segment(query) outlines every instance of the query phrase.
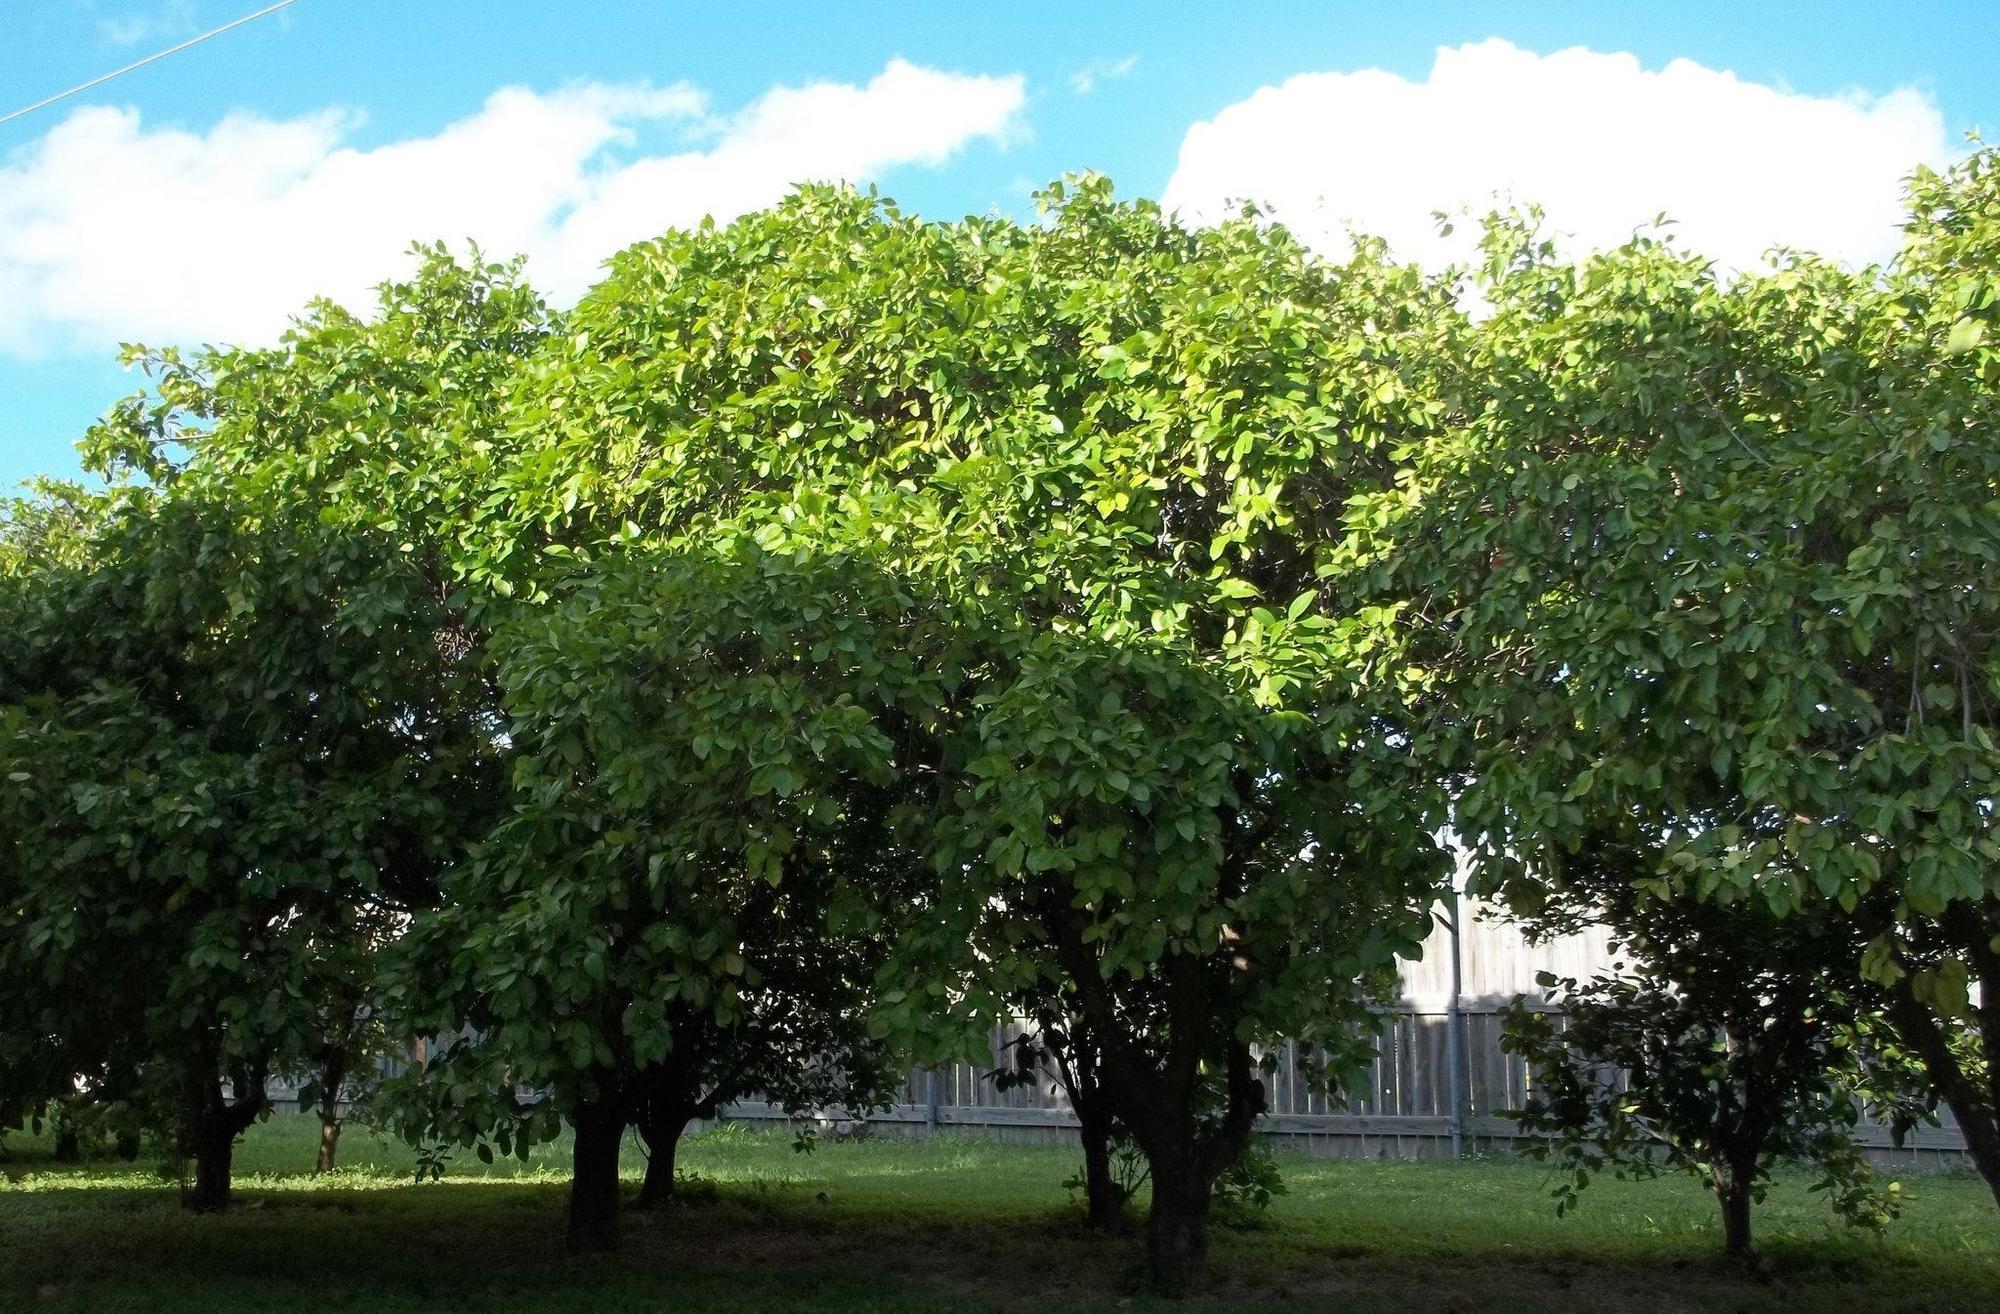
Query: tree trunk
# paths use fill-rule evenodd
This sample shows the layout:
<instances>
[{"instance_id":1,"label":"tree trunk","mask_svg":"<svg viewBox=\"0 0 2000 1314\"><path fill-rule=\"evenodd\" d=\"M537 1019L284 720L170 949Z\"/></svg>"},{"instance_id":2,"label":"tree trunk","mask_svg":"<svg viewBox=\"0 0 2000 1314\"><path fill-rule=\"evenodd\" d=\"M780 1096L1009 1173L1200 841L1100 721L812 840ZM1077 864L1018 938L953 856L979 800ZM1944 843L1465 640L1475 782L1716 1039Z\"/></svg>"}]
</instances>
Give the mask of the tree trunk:
<instances>
[{"instance_id":1,"label":"tree trunk","mask_svg":"<svg viewBox=\"0 0 2000 1314\"><path fill-rule=\"evenodd\" d=\"M1146 1118L1153 1135L1141 1138L1147 1152L1153 1195L1148 1220L1148 1275L1156 1288L1167 1294L1183 1294L1206 1277L1208 1252L1207 1229L1214 1180L1245 1153L1254 1123L1266 1108L1266 1097L1248 1046L1233 1040L1227 1043L1225 1070L1225 1103L1219 1121L1206 1131L1199 1128L1196 1088L1190 1079L1182 1081L1177 1097L1164 1107L1156 1106ZM1192 1077L1193 1064L1183 1063L1183 1073Z\"/></svg>"},{"instance_id":2,"label":"tree trunk","mask_svg":"<svg viewBox=\"0 0 2000 1314\"><path fill-rule=\"evenodd\" d=\"M1052 1012L1041 1019L1040 1032L1060 1084L1078 1121L1083 1156L1087 1227L1111 1234L1125 1229L1127 1192L1114 1178L1112 1152L1116 1124L1110 1092L1106 1088L1098 1044L1091 1033L1089 1021L1076 1010L1063 1015Z\"/></svg>"},{"instance_id":3,"label":"tree trunk","mask_svg":"<svg viewBox=\"0 0 2000 1314\"><path fill-rule=\"evenodd\" d=\"M1212 990L1212 962L1195 956L1171 955L1161 965L1169 1040L1156 1060L1121 1017L1093 947L1084 938L1086 919L1071 909L1057 923L1056 955L1077 990L1082 1012L1100 1049L1101 1071L1121 1124L1136 1138L1147 1158L1153 1190L1147 1223L1148 1281L1162 1294L1182 1295L1207 1276L1207 1220L1215 1178L1241 1155L1266 1101L1249 1046L1230 1037L1240 1017L1236 1011L1218 1011L1217 1000L1231 1001L1229 993ZM1212 1128L1201 1125L1200 1064L1218 1040L1226 1054L1223 1114Z\"/></svg>"},{"instance_id":4,"label":"tree trunk","mask_svg":"<svg viewBox=\"0 0 2000 1314\"><path fill-rule=\"evenodd\" d=\"M1754 1257L1751 1226L1753 1172L1720 1167L1715 1170L1711 1184L1719 1203L1723 1226L1725 1256L1731 1261L1746 1262Z\"/></svg>"},{"instance_id":5,"label":"tree trunk","mask_svg":"<svg viewBox=\"0 0 2000 1314\"><path fill-rule=\"evenodd\" d=\"M331 1171L336 1165L338 1145L342 1128L339 1106L340 1093L345 1081L347 1063L345 1051L335 1046L327 1054L322 1068L319 1147L315 1170L317 1174Z\"/></svg>"},{"instance_id":6,"label":"tree trunk","mask_svg":"<svg viewBox=\"0 0 2000 1314\"><path fill-rule=\"evenodd\" d=\"M338 1146L342 1125L337 1115L322 1108L321 1123L315 1173L322 1174L332 1171L336 1167Z\"/></svg>"},{"instance_id":7,"label":"tree trunk","mask_svg":"<svg viewBox=\"0 0 2000 1314\"><path fill-rule=\"evenodd\" d=\"M572 1116L575 1135L567 1234L569 1250L579 1253L606 1252L617 1247L618 1181L619 1154L626 1121L622 1107L612 1102L581 1102Z\"/></svg>"},{"instance_id":8,"label":"tree trunk","mask_svg":"<svg viewBox=\"0 0 2000 1314\"><path fill-rule=\"evenodd\" d=\"M1122 1232L1125 1222L1125 1193L1113 1175L1111 1129L1108 1120L1095 1117L1083 1117L1079 1110L1081 1142L1084 1153L1087 1223L1091 1229L1106 1232Z\"/></svg>"},{"instance_id":9,"label":"tree trunk","mask_svg":"<svg viewBox=\"0 0 2000 1314\"><path fill-rule=\"evenodd\" d=\"M1990 1063L1984 1076L1960 1063L1946 1027L1928 1005L1915 997L1912 977L1906 975L1888 989L1890 1019L1901 1039L1917 1054L1931 1083L1954 1116L1968 1156L2000 1205L2000 1062L1988 1039L2000 1033L2000 1000L1982 997L1978 1011L1982 1055Z\"/></svg>"},{"instance_id":10,"label":"tree trunk","mask_svg":"<svg viewBox=\"0 0 2000 1314\"><path fill-rule=\"evenodd\" d=\"M206 1114L196 1120L190 1128L191 1151L195 1166L194 1186L184 1201L185 1207L194 1212L221 1212L230 1204L235 1129L224 1119Z\"/></svg>"},{"instance_id":11,"label":"tree trunk","mask_svg":"<svg viewBox=\"0 0 2000 1314\"><path fill-rule=\"evenodd\" d=\"M53 1160L59 1163L78 1163L82 1158L80 1136L74 1123L67 1113L58 1114L54 1128Z\"/></svg>"},{"instance_id":12,"label":"tree trunk","mask_svg":"<svg viewBox=\"0 0 2000 1314\"><path fill-rule=\"evenodd\" d=\"M195 1163L194 1187L182 1197L185 1208L197 1212L219 1212L231 1203L231 1181L234 1143L237 1137L254 1122L265 1106L265 1067L240 1070L233 1079L234 1101L225 1101L216 1077L197 1064L188 1071L184 1086L186 1151Z\"/></svg>"},{"instance_id":13,"label":"tree trunk","mask_svg":"<svg viewBox=\"0 0 2000 1314\"><path fill-rule=\"evenodd\" d=\"M1944 1100L1953 1113L1963 1138L1968 1156L1988 1186L1996 1204L2000 1206L2000 1121L1991 1102L1962 1100L1954 1103L1949 1095Z\"/></svg>"},{"instance_id":14,"label":"tree trunk","mask_svg":"<svg viewBox=\"0 0 2000 1314\"><path fill-rule=\"evenodd\" d=\"M677 1109L662 1109L656 1104L640 1122L641 1135L648 1149L649 1159L636 1208L648 1210L669 1202L674 1194L677 1151L689 1118Z\"/></svg>"},{"instance_id":15,"label":"tree trunk","mask_svg":"<svg viewBox=\"0 0 2000 1314\"><path fill-rule=\"evenodd\" d=\"M1152 1198L1147 1220L1147 1257L1149 1282L1156 1290L1169 1295L1183 1295L1206 1278L1208 1257L1207 1227L1213 1180L1185 1161L1154 1160L1151 1164Z\"/></svg>"}]
</instances>

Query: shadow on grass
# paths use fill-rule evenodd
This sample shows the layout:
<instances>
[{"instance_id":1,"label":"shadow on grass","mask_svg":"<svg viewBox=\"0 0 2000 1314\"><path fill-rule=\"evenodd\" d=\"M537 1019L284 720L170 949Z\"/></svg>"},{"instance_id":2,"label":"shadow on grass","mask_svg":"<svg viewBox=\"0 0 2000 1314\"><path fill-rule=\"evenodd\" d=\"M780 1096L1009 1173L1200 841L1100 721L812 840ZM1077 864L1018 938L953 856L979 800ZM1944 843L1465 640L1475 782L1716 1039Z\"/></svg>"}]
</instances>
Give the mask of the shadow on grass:
<instances>
[{"instance_id":1,"label":"shadow on grass","mask_svg":"<svg viewBox=\"0 0 2000 1314\"><path fill-rule=\"evenodd\" d=\"M30 1180L0 1187L0 1309L212 1314L306 1308L316 1313L429 1309L539 1314L543 1311L869 1311L974 1314L988 1310L1060 1311L1155 1306L1134 1293L1141 1239L1093 1237L1052 1185L1059 1156L885 1146L797 1159L774 1144L714 1148L721 1177L695 1201L623 1217L624 1247L612 1256L572 1258L560 1246L567 1184L544 1173L513 1180L452 1179L416 1187L386 1164L321 1179L296 1174L241 1182L237 1209L217 1218L182 1213L175 1186L141 1165L93 1163L72 1171L17 1153L0 1171ZM1331 1171L1317 1188L1301 1169L1301 1198L1281 1203L1262 1228L1215 1231L1215 1283L1180 1309L1583 1311L1989 1311L2000 1308L2000 1276L1991 1255L1774 1235L1763 1275L1747 1276L1713 1260L1712 1238L1679 1228L1661 1236L1620 1236L1616 1219L1652 1225L1649 1216L1611 1211L1585 1231L1548 1229L1530 1178L1472 1206L1475 1178L1371 1167Z\"/></svg>"}]
</instances>

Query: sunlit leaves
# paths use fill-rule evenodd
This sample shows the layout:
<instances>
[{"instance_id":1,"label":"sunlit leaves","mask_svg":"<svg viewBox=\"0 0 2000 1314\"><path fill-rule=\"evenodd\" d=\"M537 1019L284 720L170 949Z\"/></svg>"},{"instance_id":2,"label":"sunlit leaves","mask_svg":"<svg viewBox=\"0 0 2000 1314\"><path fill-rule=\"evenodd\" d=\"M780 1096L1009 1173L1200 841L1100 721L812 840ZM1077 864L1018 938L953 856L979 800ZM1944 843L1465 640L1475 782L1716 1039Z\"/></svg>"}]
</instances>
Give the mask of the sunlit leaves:
<instances>
[{"instance_id":1,"label":"sunlit leaves","mask_svg":"<svg viewBox=\"0 0 2000 1314\"><path fill-rule=\"evenodd\" d=\"M1474 847L1481 880L1535 906L1546 882L1598 823L1636 823L1664 837L1641 880L1650 889L1804 917L1858 919L1873 930L1856 979L1914 1004L1898 1024L1952 1032L1966 1015L1965 970L2000 980L1986 950L2000 907L1993 710L2000 702L2000 593L1988 586L2000 549L1993 270L2000 237L1994 153L1982 150L1948 173L1915 176L1906 248L1889 270L1848 270L1808 255L1779 254L1768 268L1728 276L1650 237L1575 264L1556 262L1523 222L1495 226L1484 293L1492 304L1463 362L1464 424L1416 454L1406 486L1353 522L1381 586L1427 627L1428 661L1455 689L1431 727L1466 774L1455 825Z\"/></svg>"},{"instance_id":2,"label":"sunlit leaves","mask_svg":"<svg viewBox=\"0 0 2000 1314\"><path fill-rule=\"evenodd\" d=\"M351 1022L372 993L377 954L403 917L434 899L436 875L483 824L498 753L476 640L443 561L463 532L465 470L445 435L490 406L495 385L539 330L540 308L504 268L459 265L434 251L411 283L388 286L380 316L368 322L320 305L271 351L141 352L154 391L119 406L84 442L87 462L113 479L101 495L54 487L7 521L0 564L0 755L18 763L0 800L0 932L0 989L22 987L0 1010L66 1037L79 1058L102 1054L169 1102L234 1075L318 1062L341 1017ZM32 944L35 972L11 957Z\"/></svg>"}]
</instances>

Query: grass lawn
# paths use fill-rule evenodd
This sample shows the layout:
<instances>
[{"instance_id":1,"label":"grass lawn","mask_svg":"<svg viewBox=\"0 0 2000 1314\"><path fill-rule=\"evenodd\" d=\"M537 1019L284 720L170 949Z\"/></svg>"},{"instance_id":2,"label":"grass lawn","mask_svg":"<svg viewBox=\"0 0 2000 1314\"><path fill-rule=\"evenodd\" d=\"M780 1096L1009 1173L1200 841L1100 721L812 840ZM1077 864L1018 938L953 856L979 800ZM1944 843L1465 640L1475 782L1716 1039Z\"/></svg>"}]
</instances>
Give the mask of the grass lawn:
<instances>
[{"instance_id":1,"label":"grass lawn","mask_svg":"<svg viewBox=\"0 0 2000 1314\"><path fill-rule=\"evenodd\" d=\"M795 1154L788 1137L729 1129L688 1141L680 1162L714 1188L657 1216L626 1215L624 1249L611 1259L571 1260L560 1247L566 1174L560 1145L530 1165L455 1163L441 1183L412 1185L410 1152L357 1127L346 1134L341 1172L319 1180L310 1176L316 1122L282 1116L252 1130L237 1152L237 1209L224 1217L191 1217L178 1209L176 1187L143 1163L50 1164L45 1143L15 1132L0 1150L0 1309L230 1314L279 1310L615 1311L1038 1311L1156 1307L1134 1292L1138 1240L1092 1238L1060 1184L1077 1166L1071 1150L958 1140L824 1144L811 1156ZM2000 1214L1976 1177L1913 1177L1906 1216L1881 1239L1842 1230L1800 1178L1783 1180L1756 1217L1767 1272L1753 1279L1719 1266L1716 1210L1691 1182L1596 1183L1570 1218L1554 1217L1541 1166L1512 1160L1436 1164L1282 1158L1289 1191L1253 1230L1216 1229L1213 1286L1198 1299L1161 1308L1392 1311L1670 1310L1674 1311L2000 1311Z\"/></svg>"}]
</instances>

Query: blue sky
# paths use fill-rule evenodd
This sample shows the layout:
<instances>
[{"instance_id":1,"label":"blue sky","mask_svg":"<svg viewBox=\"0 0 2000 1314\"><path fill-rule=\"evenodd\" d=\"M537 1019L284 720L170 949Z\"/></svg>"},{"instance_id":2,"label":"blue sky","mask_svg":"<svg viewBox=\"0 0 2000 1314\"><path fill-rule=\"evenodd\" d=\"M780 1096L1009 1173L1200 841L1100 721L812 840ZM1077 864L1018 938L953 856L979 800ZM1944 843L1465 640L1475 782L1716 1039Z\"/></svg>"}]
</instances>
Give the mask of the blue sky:
<instances>
[{"instance_id":1,"label":"blue sky","mask_svg":"<svg viewBox=\"0 0 2000 1314\"><path fill-rule=\"evenodd\" d=\"M269 340L309 293L357 301L411 239L479 237L493 248L526 248L535 278L567 298L609 249L671 224L763 204L804 176L872 182L929 217L1025 209L1030 188L1068 170L1096 168L1199 219L1251 194L1330 247L1352 223L1386 233L1414 257L1450 258L1429 232L1428 212L1504 192L1542 201L1579 246L1607 243L1662 208L1684 218L1686 240L1740 265L1773 241L1811 246L1862 262L1892 251L1896 180L1917 162L1949 159L1965 130L2000 126L2000 24L1990 3L1613 5L1600 3L1252 4L547 3L302 0L280 13L0 129L0 483L76 470L71 444L96 413L137 384L114 361L118 341ZM256 0L53 0L0 7L0 114L259 7Z\"/></svg>"}]
</instances>

